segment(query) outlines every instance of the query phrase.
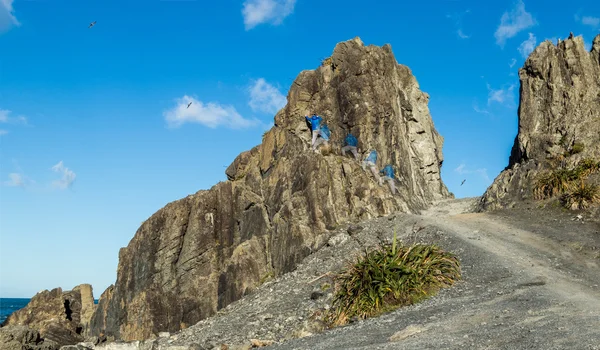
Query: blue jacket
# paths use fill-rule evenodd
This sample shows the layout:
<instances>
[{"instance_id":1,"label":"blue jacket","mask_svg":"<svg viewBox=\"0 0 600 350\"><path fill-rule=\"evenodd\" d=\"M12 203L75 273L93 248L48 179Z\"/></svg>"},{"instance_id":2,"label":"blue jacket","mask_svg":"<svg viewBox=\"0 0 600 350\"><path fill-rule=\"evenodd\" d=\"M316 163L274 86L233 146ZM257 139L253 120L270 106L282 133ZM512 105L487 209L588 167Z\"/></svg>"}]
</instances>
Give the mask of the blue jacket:
<instances>
[{"instance_id":1,"label":"blue jacket","mask_svg":"<svg viewBox=\"0 0 600 350\"><path fill-rule=\"evenodd\" d=\"M393 179L394 179L394 171L391 165L386 165L380 172L384 174L384 175L389 177Z\"/></svg>"},{"instance_id":2,"label":"blue jacket","mask_svg":"<svg viewBox=\"0 0 600 350\"><path fill-rule=\"evenodd\" d=\"M345 141L347 145L357 147L358 143L356 137L351 134L348 134L345 139Z\"/></svg>"},{"instance_id":3,"label":"blue jacket","mask_svg":"<svg viewBox=\"0 0 600 350\"><path fill-rule=\"evenodd\" d=\"M310 129L313 130L319 130L319 129L321 126L321 121L323 121L323 118L322 118L317 115L313 114L313 116L309 118L310 117L305 117L307 122L311 123L310 124Z\"/></svg>"},{"instance_id":4,"label":"blue jacket","mask_svg":"<svg viewBox=\"0 0 600 350\"><path fill-rule=\"evenodd\" d=\"M377 152L374 150L373 150L366 159L366 161L370 161L374 163L376 163L377 157Z\"/></svg>"},{"instance_id":5,"label":"blue jacket","mask_svg":"<svg viewBox=\"0 0 600 350\"><path fill-rule=\"evenodd\" d=\"M320 130L321 130L321 136L324 140L328 141L330 137L330 133L331 133L327 125L325 124L323 124Z\"/></svg>"},{"instance_id":6,"label":"blue jacket","mask_svg":"<svg viewBox=\"0 0 600 350\"><path fill-rule=\"evenodd\" d=\"M322 119L320 116L314 115L313 116L309 118L308 116L305 117L307 121L311 124L311 130L318 130L320 129L320 125L322 121Z\"/></svg>"}]
</instances>

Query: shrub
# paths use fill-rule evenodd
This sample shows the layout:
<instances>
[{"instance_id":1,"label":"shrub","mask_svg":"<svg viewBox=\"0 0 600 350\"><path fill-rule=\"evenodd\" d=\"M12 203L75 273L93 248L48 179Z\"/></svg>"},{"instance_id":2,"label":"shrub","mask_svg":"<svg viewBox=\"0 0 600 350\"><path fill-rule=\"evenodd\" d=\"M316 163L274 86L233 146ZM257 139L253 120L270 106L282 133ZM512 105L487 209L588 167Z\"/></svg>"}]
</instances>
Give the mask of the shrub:
<instances>
[{"instance_id":1,"label":"shrub","mask_svg":"<svg viewBox=\"0 0 600 350\"><path fill-rule=\"evenodd\" d=\"M590 175L596 172L600 171L600 163L592 159L584 159L579 162L575 168L571 169L561 168L541 174L537 179L534 185L534 198L539 199L544 199L549 198L566 193L575 187L574 183L579 180L587 178Z\"/></svg>"},{"instance_id":2,"label":"shrub","mask_svg":"<svg viewBox=\"0 0 600 350\"><path fill-rule=\"evenodd\" d=\"M582 180L580 186L576 189L571 192L564 195L563 200L565 207L574 210L585 209L591 206L592 204L600 202L600 187L596 185L592 184L587 184Z\"/></svg>"},{"instance_id":3,"label":"shrub","mask_svg":"<svg viewBox=\"0 0 600 350\"><path fill-rule=\"evenodd\" d=\"M458 260L453 254L446 252L434 245L417 244L410 246L396 246L396 234L391 245L385 245L360 257L357 261L336 277L336 290L332 307L325 318L330 326L344 325L351 319L356 317L362 319L375 316L402 306L418 302L434 294L442 287L448 287L461 278L460 265Z\"/></svg>"}]
</instances>

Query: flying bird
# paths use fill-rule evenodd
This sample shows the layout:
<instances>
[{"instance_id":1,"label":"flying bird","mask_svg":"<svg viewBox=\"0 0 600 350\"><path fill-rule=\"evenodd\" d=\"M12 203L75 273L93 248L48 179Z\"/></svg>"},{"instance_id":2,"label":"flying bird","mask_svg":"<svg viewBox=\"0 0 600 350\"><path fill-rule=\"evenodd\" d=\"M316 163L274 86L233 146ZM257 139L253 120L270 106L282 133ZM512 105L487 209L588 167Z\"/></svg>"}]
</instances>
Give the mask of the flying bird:
<instances>
[{"instance_id":1,"label":"flying bird","mask_svg":"<svg viewBox=\"0 0 600 350\"><path fill-rule=\"evenodd\" d=\"M461 186L465 183L466 179L465 179L461 182Z\"/></svg>"},{"instance_id":2,"label":"flying bird","mask_svg":"<svg viewBox=\"0 0 600 350\"><path fill-rule=\"evenodd\" d=\"M92 28L96 23L96 21L92 21L94 22L91 22L88 28Z\"/></svg>"},{"instance_id":3,"label":"flying bird","mask_svg":"<svg viewBox=\"0 0 600 350\"><path fill-rule=\"evenodd\" d=\"M191 101L187 106L188 109L192 103Z\"/></svg>"}]
</instances>

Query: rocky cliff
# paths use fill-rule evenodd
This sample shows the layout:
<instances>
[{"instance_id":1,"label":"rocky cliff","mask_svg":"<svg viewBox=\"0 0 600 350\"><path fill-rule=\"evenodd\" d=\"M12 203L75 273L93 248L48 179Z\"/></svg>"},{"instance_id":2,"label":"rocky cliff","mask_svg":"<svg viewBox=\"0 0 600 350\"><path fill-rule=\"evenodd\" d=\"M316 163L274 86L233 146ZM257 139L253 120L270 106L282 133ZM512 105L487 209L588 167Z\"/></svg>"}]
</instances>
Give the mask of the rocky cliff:
<instances>
[{"instance_id":1,"label":"rocky cliff","mask_svg":"<svg viewBox=\"0 0 600 350\"><path fill-rule=\"evenodd\" d=\"M89 323L95 307L91 284L82 284L69 291L64 291L60 288L55 288L50 291L45 290L36 294L24 308L14 312L6 319L2 326L25 326L34 330L17 332L27 339L38 342L40 337L49 342L53 342L59 345L75 344L84 340L84 329L89 328Z\"/></svg>"},{"instance_id":2,"label":"rocky cliff","mask_svg":"<svg viewBox=\"0 0 600 350\"><path fill-rule=\"evenodd\" d=\"M480 211L514 206L520 201L532 197L532 181L541 170L549 168L559 162L566 166L574 164L585 158L600 159L600 34L594 39L591 51L585 49L582 37L571 37L555 45L549 41L542 42L528 58L519 72L520 81L519 126L507 167L495 180L483 196L480 205Z\"/></svg>"},{"instance_id":3,"label":"rocky cliff","mask_svg":"<svg viewBox=\"0 0 600 350\"><path fill-rule=\"evenodd\" d=\"M330 231L343 223L386 215L395 211L416 212L427 207L436 200L452 197L440 178L443 138L436 132L427 106L429 96L421 91L409 68L397 63L390 46L365 46L359 38L337 44L332 54L318 69L301 72L289 90L286 106L276 114L274 127L264 134L261 144L239 155L226 170L228 180L167 205L144 222L126 248L121 248L116 283L103 293L91 323L91 334L130 340L151 338L161 331L176 331L196 323L243 296L270 278L293 270L300 260L326 243ZM379 152L378 169L389 163L396 167L398 194L392 195L387 186L379 186L369 171L363 171L356 160L338 155L341 143L348 131L357 136L362 152L374 147ZM310 151L310 132L303 117L312 113L319 113L332 131L331 142L333 152L320 154Z\"/></svg>"}]
</instances>

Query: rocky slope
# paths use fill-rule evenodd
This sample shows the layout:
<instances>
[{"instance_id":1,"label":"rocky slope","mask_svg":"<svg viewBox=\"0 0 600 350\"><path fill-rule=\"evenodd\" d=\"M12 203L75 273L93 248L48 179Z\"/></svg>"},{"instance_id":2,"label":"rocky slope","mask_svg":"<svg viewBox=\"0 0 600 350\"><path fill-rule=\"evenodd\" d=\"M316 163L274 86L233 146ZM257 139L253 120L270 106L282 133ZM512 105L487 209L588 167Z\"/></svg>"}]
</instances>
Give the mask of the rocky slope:
<instances>
[{"instance_id":1,"label":"rocky slope","mask_svg":"<svg viewBox=\"0 0 600 350\"><path fill-rule=\"evenodd\" d=\"M64 348L60 350L244 350L264 346L268 349L518 349L599 349L600 335L598 320L600 316L600 269L598 265L600 254L600 225L566 211L533 208L529 210L507 209L486 213L472 213L478 198L442 201L419 215L401 213L341 226L333 232L326 245L303 260L294 271L263 284L251 294L218 311L215 315L175 334L163 333L159 338L127 343L84 344ZM453 286L422 302L378 317L323 331L322 314L331 304L334 283L332 277L349 262L383 241L390 241L395 231L405 245L417 242L434 243L456 254L461 261L462 279Z\"/></svg>"},{"instance_id":2,"label":"rocky slope","mask_svg":"<svg viewBox=\"0 0 600 350\"><path fill-rule=\"evenodd\" d=\"M440 178L443 138L436 132L427 105L429 96L421 91L415 78L407 67L398 64L389 46L365 46L358 38L337 44L332 55L316 70L301 72L289 90L287 104L275 117L275 126L265 134L261 144L239 155L227 169L228 180L167 205L144 222L126 248L121 248L116 283L103 293L91 323L90 334L130 340L150 338L162 331L176 331L194 324L244 296L269 279L293 270L302 259L326 243L331 231L343 223L386 215L396 211L419 212L435 200L452 197ZM378 186L368 171L363 171L355 160L338 156L345 132L352 132L359 140L359 148L364 151L374 147L379 153L378 168L391 163L396 169L399 193L392 197L387 186ZM310 151L310 134L304 116L312 113L320 114L331 129L334 154L316 154Z\"/></svg>"},{"instance_id":3,"label":"rocky slope","mask_svg":"<svg viewBox=\"0 0 600 350\"><path fill-rule=\"evenodd\" d=\"M519 126L507 167L495 180L483 196L480 205L481 210L487 210L513 206L520 201L531 197L532 179L543 169L554 166L554 162L562 162L567 165L572 164L581 159L590 157L600 160L600 34L593 40L593 46L590 52L585 49L582 37L571 37L555 45L549 41L542 42L533 52L519 71L520 83Z\"/></svg>"},{"instance_id":4,"label":"rocky slope","mask_svg":"<svg viewBox=\"0 0 600 350\"><path fill-rule=\"evenodd\" d=\"M2 329L8 338L8 327L15 326L25 326L34 330L29 330L25 328L14 328L19 331L14 336L15 342L19 339L29 342L40 343L40 337L44 339L47 344L53 342L59 345L73 344L84 340L84 329L89 327L89 323L95 307L91 284L82 284L69 291L64 291L60 288L55 288L50 291L45 290L36 294L24 308L14 312L3 322Z\"/></svg>"}]
</instances>

